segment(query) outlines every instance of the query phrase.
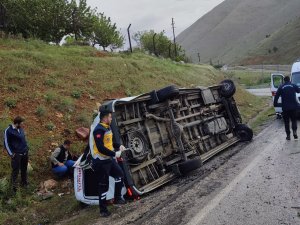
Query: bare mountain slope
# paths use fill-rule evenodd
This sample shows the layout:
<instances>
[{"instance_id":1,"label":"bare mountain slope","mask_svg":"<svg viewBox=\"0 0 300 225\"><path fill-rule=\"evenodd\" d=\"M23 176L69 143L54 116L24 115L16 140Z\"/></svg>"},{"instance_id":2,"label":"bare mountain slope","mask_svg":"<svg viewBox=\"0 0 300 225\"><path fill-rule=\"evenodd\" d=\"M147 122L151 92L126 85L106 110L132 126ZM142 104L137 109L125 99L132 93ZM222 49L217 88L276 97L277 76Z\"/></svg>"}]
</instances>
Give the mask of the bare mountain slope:
<instances>
[{"instance_id":1,"label":"bare mountain slope","mask_svg":"<svg viewBox=\"0 0 300 225\"><path fill-rule=\"evenodd\" d=\"M192 57L193 61L197 61L197 52L200 53L202 62L207 62L211 59L214 61L219 60L224 63L232 63L245 55L250 50L256 47L258 43L266 37L266 35L271 34L299 15L300 4L300 0L226 0L201 18L188 28L177 37L177 41L181 44L186 51L188 56Z\"/></svg>"},{"instance_id":2,"label":"bare mountain slope","mask_svg":"<svg viewBox=\"0 0 300 225\"><path fill-rule=\"evenodd\" d=\"M251 50L247 56L243 59L238 61L237 63L242 64L262 64L260 63L269 64L290 64L300 57L300 17L291 22L285 25L280 29L274 33L269 37L267 37L259 43L257 47Z\"/></svg>"}]
</instances>

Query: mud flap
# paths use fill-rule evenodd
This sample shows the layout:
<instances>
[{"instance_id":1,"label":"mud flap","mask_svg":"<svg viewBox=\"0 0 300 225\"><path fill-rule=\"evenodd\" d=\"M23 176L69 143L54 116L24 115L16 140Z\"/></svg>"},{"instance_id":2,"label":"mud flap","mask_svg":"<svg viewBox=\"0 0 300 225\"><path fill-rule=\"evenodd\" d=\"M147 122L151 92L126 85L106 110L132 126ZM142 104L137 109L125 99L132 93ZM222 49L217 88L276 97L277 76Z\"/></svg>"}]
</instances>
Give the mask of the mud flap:
<instances>
[{"instance_id":1,"label":"mud flap","mask_svg":"<svg viewBox=\"0 0 300 225\"><path fill-rule=\"evenodd\" d=\"M127 190L127 197L135 199L138 199L139 197L142 193L140 192L138 192L137 188L135 186L133 179L132 179L128 164L126 158L122 158L122 161L119 161L118 163L122 169L124 173L124 183Z\"/></svg>"}]
</instances>

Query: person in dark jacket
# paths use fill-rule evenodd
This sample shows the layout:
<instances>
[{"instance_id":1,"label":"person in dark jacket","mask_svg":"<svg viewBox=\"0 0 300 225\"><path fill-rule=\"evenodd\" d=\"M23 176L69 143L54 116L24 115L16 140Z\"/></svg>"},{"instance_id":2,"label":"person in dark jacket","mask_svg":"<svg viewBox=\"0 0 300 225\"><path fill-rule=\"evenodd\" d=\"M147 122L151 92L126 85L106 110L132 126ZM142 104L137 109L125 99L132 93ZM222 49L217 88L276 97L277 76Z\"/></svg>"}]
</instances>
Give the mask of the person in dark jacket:
<instances>
[{"instance_id":1,"label":"person in dark jacket","mask_svg":"<svg viewBox=\"0 0 300 225\"><path fill-rule=\"evenodd\" d=\"M55 149L50 158L52 166L52 170L54 174L61 178L68 174L71 175L73 170L72 169L75 162L72 160L72 156L69 151L71 145L71 141L67 140L65 140L63 144L59 147Z\"/></svg>"},{"instance_id":2,"label":"person in dark jacket","mask_svg":"<svg viewBox=\"0 0 300 225\"><path fill-rule=\"evenodd\" d=\"M111 214L108 210L106 204L106 196L109 186L109 176L115 177L115 198L114 204L124 204L126 203L121 194L122 186L123 188L123 180L124 176L123 171L115 159L121 157L121 152L126 149L124 146L113 142L113 134L110 128L110 126L112 119L112 115L110 111L106 109L100 109L100 122L95 128L92 132L93 132L94 145L91 147L92 163L92 168L95 172L97 176L98 180L99 190L99 197L100 217L107 217Z\"/></svg>"},{"instance_id":3,"label":"person in dark jacket","mask_svg":"<svg viewBox=\"0 0 300 225\"><path fill-rule=\"evenodd\" d=\"M4 146L7 152L11 158L11 168L12 166L11 183L14 191L18 190L17 189L17 180L20 169L21 171L21 186L27 186L28 184L27 176L28 158L28 147L24 131L24 119L18 115L13 121L13 124L9 125L9 127L5 130L4 135Z\"/></svg>"},{"instance_id":4,"label":"person in dark jacket","mask_svg":"<svg viewBox=\"0 0 300 225\"><path fill-rule=\"evenodd\" d=\"M285 125L286 137L287 140L290 140L290 119L292 123L292 128L294 139L298 139L297 130L297 112L298 104L296 98L296 93L300 93L300 90L298 86L290 82L290 77L285 75L284 80L284 84L281 85L278 89L275 96L274 101L274 106L277 107L278 105L278 100L281 95L282 103L282 105L283 117Z\"/></svg>"}]
</instances>

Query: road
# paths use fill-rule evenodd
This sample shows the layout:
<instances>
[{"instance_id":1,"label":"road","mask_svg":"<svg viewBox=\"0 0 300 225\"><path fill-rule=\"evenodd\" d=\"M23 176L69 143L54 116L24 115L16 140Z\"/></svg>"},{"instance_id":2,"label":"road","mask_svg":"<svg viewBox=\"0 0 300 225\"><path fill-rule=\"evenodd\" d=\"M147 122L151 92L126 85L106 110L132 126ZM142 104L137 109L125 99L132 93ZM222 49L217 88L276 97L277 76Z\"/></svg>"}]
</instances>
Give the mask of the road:
<instances>
[{"instance_id":1,"label":"road","mask_svg":"<svg viewBox=\"0 0 300 225\"><path fill-rule=\"evenodd\" d=\"M207 162L203 166L186 177L179 178L158 190L144 196L139 201L129 203L124 206L114 208L112 217L106 219L100 219L93 224L140 224L147 225L178 224L225 225L229 224L240 225L259 225L300 224L300 219L298 215L300 204L300 141L294 140L286 141L282 121L276 119L249 143L241 143L223 152Z\"/></svg>"},{"instance_id":2,"label":"road","mask_svg":"<svg viewBox=\"0 0 300 225\"><path fill-rule=\"evenodd\" d=\"M271 96L271 92L270 88L261 88L257 89L246 89L247 91L254 95L259 96Z\"/></svg>"}]
</instances>

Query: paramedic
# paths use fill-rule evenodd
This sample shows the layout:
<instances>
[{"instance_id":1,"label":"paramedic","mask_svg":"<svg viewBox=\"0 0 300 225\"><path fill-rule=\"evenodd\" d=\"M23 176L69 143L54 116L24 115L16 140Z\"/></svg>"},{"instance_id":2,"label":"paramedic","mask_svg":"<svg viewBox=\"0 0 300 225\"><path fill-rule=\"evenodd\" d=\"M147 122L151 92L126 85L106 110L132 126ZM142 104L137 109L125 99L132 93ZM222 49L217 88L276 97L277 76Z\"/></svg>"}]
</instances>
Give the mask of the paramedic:
<instances>
[{"instance_id":1,"label":"paramedic","mask_svg":"<svg viewBox=\"0 0 300 225\"><path fill-rule=\"evenodd\" d=\"M274 106L277 107L278 105L277 101L281 95L282 103L282 105L283 117L285 125L286 137L287 140L290 140L290 119L292 123L292 128L294 139L298 139L297 132L297 110L298 104L296 98L296 93L300 93L300 90L298 86L290 82L290 78L289 76L285 76L284 78L284 82L278 89L275 96L274 101Z\"/></svg>"},{"instance_id":2,"label":"paramedic","mask_svg":"<svg viewBox=\"0 0 300 225\"><path fill-rule=\"evenodd\" d=\"M105 108L100 108L100 122L95 128L93 132L94 144L92 149L91 147L92 163L92 168L95 172L98 179L99 197L100 217L107 217L111 214L108 210L106 204L106 196L109 186L109 175L115 179L115 199L114 204L124 204L126 203L121 194L121 192L123 185L123 172L121 168L117 163L116 158L121 158L121 153L125 148L124 146L119 144L113 143L113 135L110 126L112 120L112 116L111 111Z\"/></svg>"}]
</instances>

